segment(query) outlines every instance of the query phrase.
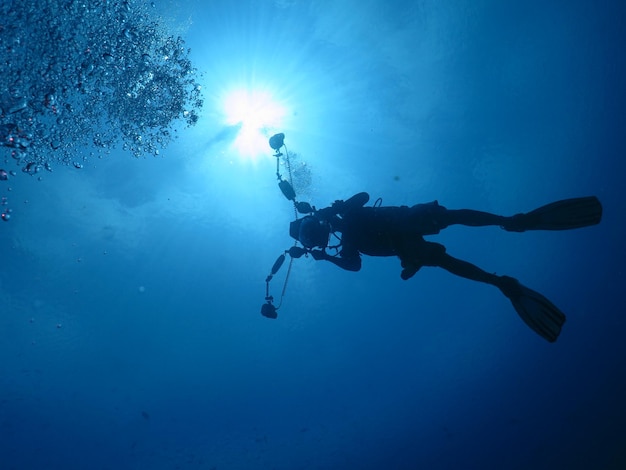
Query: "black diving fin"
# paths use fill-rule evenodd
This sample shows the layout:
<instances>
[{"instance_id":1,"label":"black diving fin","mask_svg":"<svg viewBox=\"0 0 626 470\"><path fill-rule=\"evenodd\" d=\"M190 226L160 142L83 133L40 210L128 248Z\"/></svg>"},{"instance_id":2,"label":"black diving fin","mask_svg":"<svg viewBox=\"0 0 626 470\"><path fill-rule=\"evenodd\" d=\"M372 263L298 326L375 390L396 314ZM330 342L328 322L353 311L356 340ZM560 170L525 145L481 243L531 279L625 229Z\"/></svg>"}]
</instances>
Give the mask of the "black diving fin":
<instances>
[{"instance_id":1,"label":"black diving fin","mask_svg":"<svg viewBox=\"0 0 626 470\"><path fill-rule=\"evenodd\" d=\"M530 212L516 215L508 218L506 222L502 226L505 230L515 232L523 232L529 230L565 230L579 228L598 224L601 220L602 216L602 206L598 198L594 196L568 199L558 201L545 205Z\"/></svg>"},{"instance_id":2,"label":"black diving fin","mask_svg":"<svg viewBox=\"0 0 626 470\"><path fill-rule=\"evenodd\" d=\"M549 342L555 342L559 335L562 327L566 320L566 317L561 310L545 297L539 293L522 285L516 279L506 276L502 276L499 288L511 301L517 313L530 328Z\"/></svg>"}]
</instances>

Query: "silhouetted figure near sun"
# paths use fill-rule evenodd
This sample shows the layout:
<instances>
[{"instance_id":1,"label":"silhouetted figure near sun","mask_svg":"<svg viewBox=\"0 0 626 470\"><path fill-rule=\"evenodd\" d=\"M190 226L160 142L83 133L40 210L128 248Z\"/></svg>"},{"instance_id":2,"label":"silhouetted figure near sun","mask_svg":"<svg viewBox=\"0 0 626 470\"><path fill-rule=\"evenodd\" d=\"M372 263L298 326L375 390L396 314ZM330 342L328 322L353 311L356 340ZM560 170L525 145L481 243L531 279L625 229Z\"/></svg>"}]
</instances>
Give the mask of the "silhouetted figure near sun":
<instances>
[{"instance_id":1,"label":"silhouetted figure near sun","mask_svg":"<svg viewBox=\"0 0 626 470\"><path fill-rule=\"evenodd\" d=\"M507 217L469 209L449 210L435 202L410 206L381 206L378 201L372 206L364 206L370 200L366 192L359 193L344 201L340 199L324 209L316 209L308 204L295 201L295 193L287 181L281 180L281 189L289 199L293 200L297 211L308 215L290 223L289 234L303 246L295 246L286 252L294 259L309 254L316 260L326 260L348 271L359 271L362 263L361 255L399 257L402 266L401 277L405 281L413 276L424 266L440 267L458 276L496 286L509 299L520 316L533 330L550 342L556 341L566 316L545 297L521 284L513 277L491 274L470 263L450 256L443 245L424 240L424 236L437 234L450 225L483 226L498 226L510 232L522 232L530 230L567 230L598 224L602 216L601 202L594 196L562 200L541 207L530 212ZM262 312L265 316L276 318L276 309L268 292ZM269 282L283 262L278 260L266 282Z\"/></svg>"}]
</instances>

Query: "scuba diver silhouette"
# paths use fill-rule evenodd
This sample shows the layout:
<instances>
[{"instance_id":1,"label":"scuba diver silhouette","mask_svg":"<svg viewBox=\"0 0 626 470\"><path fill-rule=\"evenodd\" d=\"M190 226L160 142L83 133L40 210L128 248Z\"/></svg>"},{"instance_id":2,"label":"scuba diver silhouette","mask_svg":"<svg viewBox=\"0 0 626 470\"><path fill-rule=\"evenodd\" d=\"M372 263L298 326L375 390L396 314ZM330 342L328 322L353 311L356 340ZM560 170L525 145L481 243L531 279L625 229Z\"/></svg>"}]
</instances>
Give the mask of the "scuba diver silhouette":
<instances>
[{"instance_id":1,"label":"scuba diver silhouette","mask_svg":"<svg viewBox=\"0 0 626 470\"><path fill-rule=\"evenodd\" d=\"M495 286L508 298L523 321L537 333L550 342L556 341L566 316L551 302L540 294L524 286L514 278L489 273L471 263L450 256L443 245L424 240L424 236L437 234L450 225L483 226L498 226L509 232L522 232L530 230L567 230L598 224L602 216L601 202L594 196L561 200L541 207L530 212L509 216L502 216L470 209L450 210L434 202L410 206L382 206L379 198L373 206L365 207L370 198L366 192L359 193L344 201L338 200L328 207L319 209L302 202L296 202L294 190L288 181L283 180L277 170L280 188L288 199L293 201L297 213L307 215L290 223L289 234L297 243L285 253L294 258L309 255L316 260L326 260L345 270L359 271L361 267L361 255L398 257L402 265L401 278L407 281L424 266L440 267L458 276ZM266 281L266 301L260 312L268 318L277 318L277 309L269 292L269 283L285 259L283 254L275 263ZM269 140L277 158L283 155L280 150L284 145L284 134L277 134ZM337 240L336 244L330 245L331 236Z\"/></svg>"}]
</instances>

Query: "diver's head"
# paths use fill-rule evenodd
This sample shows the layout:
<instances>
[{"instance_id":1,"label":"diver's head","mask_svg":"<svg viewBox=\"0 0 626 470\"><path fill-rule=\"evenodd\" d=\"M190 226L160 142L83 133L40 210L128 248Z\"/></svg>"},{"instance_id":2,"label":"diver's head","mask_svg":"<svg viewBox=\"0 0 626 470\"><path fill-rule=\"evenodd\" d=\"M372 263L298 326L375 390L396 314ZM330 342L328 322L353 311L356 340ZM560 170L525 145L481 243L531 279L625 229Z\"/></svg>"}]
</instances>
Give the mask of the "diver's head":
<instances>
[{"instance_id":1,"label":"diver's head","mask_svg":"<svg viewBox=\"0 0 626 470\"><path fill-rule=\"evenodd\" d=\"M305 248L312 248L316 247L323 248L327 247L330 234L330 228L328 223L321 221L313 216L310 215L290 223L290 236L299 241Z\"/></svg>"}]
</instances>

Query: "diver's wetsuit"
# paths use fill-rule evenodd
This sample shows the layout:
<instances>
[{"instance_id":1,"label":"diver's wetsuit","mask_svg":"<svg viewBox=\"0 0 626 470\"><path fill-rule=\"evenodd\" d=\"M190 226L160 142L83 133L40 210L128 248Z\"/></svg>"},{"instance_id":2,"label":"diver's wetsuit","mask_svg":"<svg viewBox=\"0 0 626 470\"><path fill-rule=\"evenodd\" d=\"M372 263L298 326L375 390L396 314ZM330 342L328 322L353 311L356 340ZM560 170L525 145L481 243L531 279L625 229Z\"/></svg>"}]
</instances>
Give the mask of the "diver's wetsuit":
<instances>
[{"instance_id":1,"label":"diver's wetsuit","mask_svg":"<svg viewBox=\"0 0 626 470\"><path fill-rule=\"evenodd\" d=\"M363 207L369 201L369 195L363 191L344 201L337 201L332 206L316 211L314 217L329 224L331 232L341 232L341 241L337 256L331 256L323 249L312 250L311 254L316 260L325 259L346 270L357 271L361 268L360 254L375 256L399 256L403 269L401 275L403 280L409 279L423 266L438 266L454 274L470 279L491 284L503 289L503 277L486 272L474 265L450 256L443 245L423 240L423 236L437 234L449 225L459 224L472 226L505 225L511 218L473 210L448 210L436 202L411 206Z\"/></svg>"},{"instance_id":2,"label":"diver's wetsuit","mask_svg":"<svg viewBox=\"0 0 626 470\"><path fill-rule=\"evenodd\" d=\"M448 255L443 245L423 240L423 236L437 234L443 229L454 224L477 226L495 225L512 232L523 232L529 230L567 230L599 224L602 216L602 205L596 196L565 199L550 203L528 212L507 217L473 210L449 210L435 202L411 206L364 207L369 199L368 193L359 193L345 201L337 201L327 208L316 210L307 204L296 203L296 209L301 213L310 213L306 217L290 222L289 234L301 243L303 248L294 246L287 252L294 258L308 253L316 260L327 260L346 270L357 271L361 269L361 254L376 256L397 256L401 261L402 268L401 277L405 280L409 279L423 266L437 266L462 277L496 286L510 300L517 313L528 326L549 342L556 341L567 318L555 305L542 295L522 285L515 278L488 273L474 265ZM276 319L276 309L272 303L272 298L268 293L261 314ZM327 254L330 233L336 234L340 241L335 255ZM269 275L266 282L272 279Z\"/></svg>"}]
</instances>

